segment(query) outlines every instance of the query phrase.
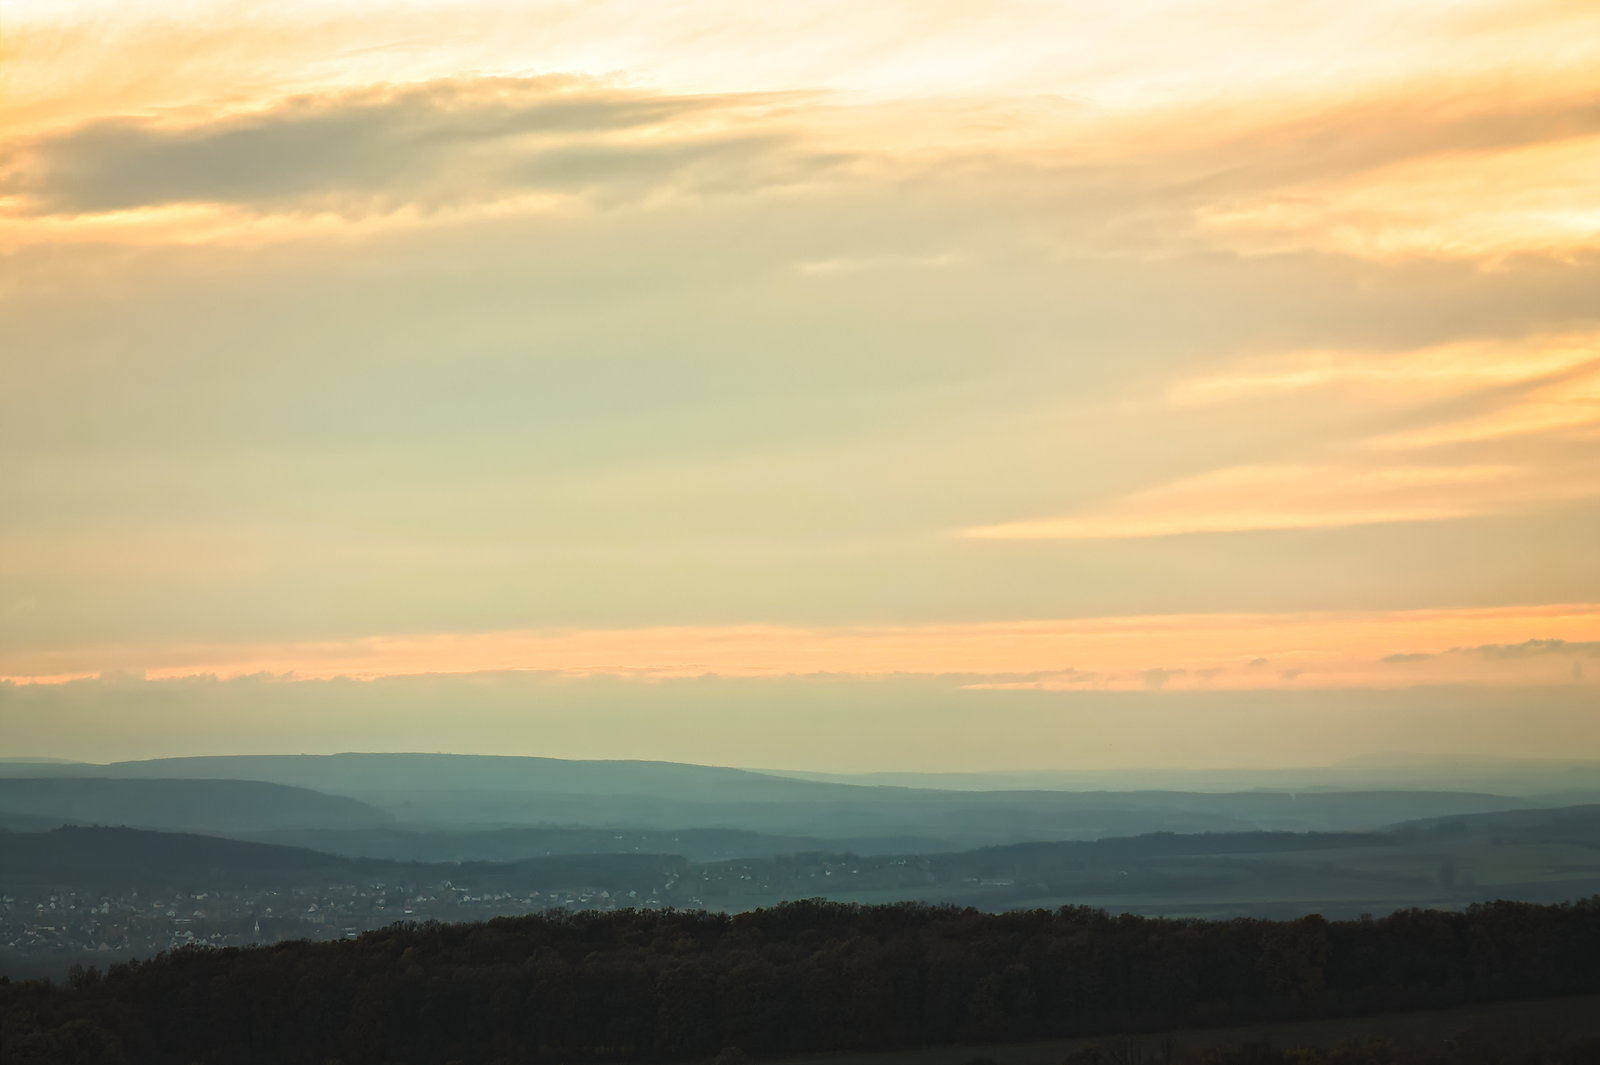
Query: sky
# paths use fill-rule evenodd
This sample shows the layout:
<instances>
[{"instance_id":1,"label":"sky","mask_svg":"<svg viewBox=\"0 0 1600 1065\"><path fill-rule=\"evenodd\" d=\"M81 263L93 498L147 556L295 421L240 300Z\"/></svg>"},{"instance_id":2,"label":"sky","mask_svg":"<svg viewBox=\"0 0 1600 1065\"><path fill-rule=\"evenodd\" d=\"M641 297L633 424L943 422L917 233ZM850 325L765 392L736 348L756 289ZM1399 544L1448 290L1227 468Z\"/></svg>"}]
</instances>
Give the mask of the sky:
<instances>
[{"instance_id":1,"label":"sky","mask_svg":"<svg viewBox=\"0 0 1600 1065\"><path fill-rule=\"evenodd\" d=\"M1600 56L1600 8L1587 0L1127 0L895 0L791 3L433 0L6 0L0 42L0 754L103 760L175 754L411 750L665 759L820 771L1308 765L1380 751L1600 758Z\"/></svg>"}]
</instances>

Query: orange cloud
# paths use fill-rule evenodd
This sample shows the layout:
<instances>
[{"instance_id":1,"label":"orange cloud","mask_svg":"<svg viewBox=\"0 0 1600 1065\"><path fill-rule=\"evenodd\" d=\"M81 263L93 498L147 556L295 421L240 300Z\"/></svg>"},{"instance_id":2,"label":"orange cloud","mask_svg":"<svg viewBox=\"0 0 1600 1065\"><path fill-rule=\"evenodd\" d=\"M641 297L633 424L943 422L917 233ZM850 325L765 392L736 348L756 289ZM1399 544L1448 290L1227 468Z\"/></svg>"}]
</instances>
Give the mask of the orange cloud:
<instances>
[{"instance_id":1,"label":"orange cloud","mask_svg":"<svg viewBox=\"0 0 1600 1065\"><path fill-rule=\"evenodd\" d=\"M955 675L974 685L1116 689L1384 685L1428 683L1571 683L1571 667L1533 655L1490 660L1450 654L1408 669L1382 661L1398 652L1432 654L1468 646L1516 644L1532 638L1580 643L1600 640L1600 603L1541 606L1351 613L1161 615L912 626L801 628L762 625L421 634L271 644L104 648L8 655L0 662L14 683L47 682L103 671L141 671L152 680L200 674L235 676L267 673L319 678L530 670L580 674L616 674L652 679L703 675L751 677L828 673L875 675L902 673Z\"/></svg>"},{"instance_id":2,"label":"orange cloud","mask_svg":"<svg viewBox=\"0 0 1600 1065\"><path fill-rule=\"evenodd\" d=\"M977 161L1096 170L1119 204L1093 203L1096 215L1169 216L1145 233L1186 234L1236 250L1312 248L1366 256L1491 257L1529 251L1569 254L1600 239L1593 203L1597 128L1588 88L1597 56L1594 11L1582 6L1492 2L1412 4L1403 18L1376 0L1354 3L1315 30L1319 62L1304 63L1307 28L1299 18L1265 18L1252 0L1138 0L1097 11L1005 2L895 0L869 19L855 5L833 2L759 13L723 0L657 5L599 0L585 4L426 1L397 8L365 0L321 4L220 2L196 13L179 6L19 1L9 7L0 80L12 140L31 140L131 117L187 125L223 122L297 95L394 91L464 77L592 76L645 93L808 93L805 104L760 115L758 133L783 125L817 151L872 155L889 172L913 159L934 164L919 177L941 179ZM186 231L143 215L94 232L109 239L236 240L237 224ZM50 240L60 227L14 217L11 239ZM459 179L484 167L482 154L441 167ZM389 171L409 176L425 166L414 157ZM851 28L852 49L838 47L841 24ZM316 181L316 166L294 167Z\"/></svg>"},{"instance_id":3,"label":"orange cloud","mask_svg":"<svg viewBox=\"0 0 1600 1065\"><path fill-rule=\"evenodd\" d=\"M1419 448L1520 436L1551 434L1572 434L1593 439L1600 434L1600 357L1578 370L1550 383L1533 389L1499 408L1477 416L1413 430L1385 435L1373 441L1374 446L1390 449Z\"/></svg>"},{"instance_id":4,"label":"orange cloud","mask_svg":"<svg viewBox=\"0 0 1600 1065\"><path fill-rule=\"evenodd\" d=\"M1600 333L1584 331L1507 339L1473 340L1402 351L1306 351L1242 361L1222 371L1175 382L1166 392L1163 403L1178 410L1218 405L1277 404L1296 397L1327 405L1344 403L1367 418L1373 408L1387 408L1415 426L1341 441L1333 459L1227 467L1109 500L1075 513L980 526L962 531L966 538L996 540L1133 538L1211 532L1348 527L1355 525L1444 520L1510 512L1600 495L1600 457L1588 442L1600 437ZM1533 461L1465 461L1432 455L1394 454L1514 437L1539 437L1554 445Z\"/></svg>"},{"instance_id":5,"label":"orange cloud","mask_svg":"<svg viewBox=\"0 0 1600 1065\"><path fill-rule=\"evenodd\" d=\"M1410 257L1492 259L1523 253L1570 255L1600 247L1600 138L1589 135L1518 148L1446 153L1398 163L1371 173L1301 184L1247 199L1234 199L1205 206L1196 215L1201 229L1235 246L1266 253L1313 249L1384 260Z\"/></svg>"},{"instance_id":6,"label":"orange cloud","mask_svg":"<svg viewBox=\"0 0 1600 1065\"><path fill-rule=\"evenodd\" d=\"M1374 352L1327 350L1297 352L1243 361L1225 371L1179 381L1167 391L1170 403L1182 407L1280 397L1317 390L1334 390L1368 402L1415 404L1464 395L1476 391L1539 381L1576 372L1600 372L1600 332L1582 331L1508 339L1475 339L1411 350Z\"/></svg>"},{"instance_id":7,"label":"orange cloud","mask_svg":"<svg viewBox=\"0 0 1600 1065\"><path fill-rule=\"evenodd\" d=\"M1076 514L981 526L962 532L971 539L1002 540L1137 538L1201 533L1346 527L1356 525L1455 519L1594 494L1596 488L1550 476L1535 468L1513 465L1364 467L1350 464L1242 466L1222 469L1126 496Z\"/></svg>"}]
</instances>

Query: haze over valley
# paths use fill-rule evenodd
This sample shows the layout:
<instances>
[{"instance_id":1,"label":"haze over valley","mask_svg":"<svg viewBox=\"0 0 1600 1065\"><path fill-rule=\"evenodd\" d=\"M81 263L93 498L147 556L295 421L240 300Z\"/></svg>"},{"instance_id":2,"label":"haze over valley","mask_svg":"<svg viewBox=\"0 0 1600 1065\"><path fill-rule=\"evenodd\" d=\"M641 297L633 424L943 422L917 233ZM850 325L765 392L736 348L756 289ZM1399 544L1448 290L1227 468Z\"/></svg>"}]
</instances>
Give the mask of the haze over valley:
<instances>
[{"instance_id":1,"label":"haze over valley","mask_svg":"<svg viewBox=\"0 0 1600 1065\"><path fill-rule=\"evenodd\" d=\"M347 938L400 921L473 920L558 909L686 908L738 912L802 897L866 903L940 902L998 912L1067 905L1171 916L1360 916L1420 905L1456 909L1488 898L1554 901L1600 892L1600 764L1398 758L1266 773L1128 773L1139 789L1114 790L1106 774L948 775L895 784L834 774L825 779L687 764L419 754L179 758L100 764L34 760L0 764L0 864L6 869L0 956L11 975L64 974L69 967L197 944L224 946L303 938ZM1501 791L1434 788L1439 779Z\"/></svg>"}]
</instances>

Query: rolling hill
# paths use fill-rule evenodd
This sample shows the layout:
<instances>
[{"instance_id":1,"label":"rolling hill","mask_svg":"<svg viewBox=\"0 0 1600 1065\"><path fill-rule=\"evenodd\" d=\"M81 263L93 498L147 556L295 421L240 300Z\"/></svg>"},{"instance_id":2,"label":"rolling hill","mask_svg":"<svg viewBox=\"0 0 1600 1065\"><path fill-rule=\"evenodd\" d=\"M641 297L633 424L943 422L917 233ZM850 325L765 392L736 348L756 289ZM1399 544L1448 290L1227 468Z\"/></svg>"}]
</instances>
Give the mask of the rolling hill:
<instances>
[{"instance_id":1,"label":"rolling hill","mask_svg":"<svg viewBox=\"0 0 1600 1065\"><path fill-rule=\"evenodd\" d=\"M658 870L684 868L687 863L680 857L665 855L563 855L500 863L415 863L344 857L306 849L201 835L122 828L68 826L44 832L0 832L0 886L14 890L29 885L121 892L152 889L209 890L272 887L307 889L333 883L357 884L383 880L425 884L469 876L480 889L587 881L618 888L659 882Z\"/></svg>"},{"instance_id":2,"label":"rolling hill","mask_svg":"<svg viewBox=\"0 0 1600 1065\"><path fill-rule=\"evenodd\" d=\"M1033 840L1086 839L1156 832L1361 831L1405 820L1525 808L1529 800L1483 793L1412 790L1299 792L1269 791L1204 792L1180 791L947 790L795 779L736 769L672 763L425 754L351 754L322 756L255 756L184 758L54 768L53 777L259 780L342 796L380 808L404 826L434 830L535 825L661 831L716 828L783 836L914 838L948 849Z\"/></svg>"},{"instance_id":3,"label":"rolling hill","mask_svg":"<svg viewBox=\"0 0 1600 1065\"><path fill-rule=\"evenodd\" d=\"M0 779L0 820L9 817L21 819L15 827L41 827L45 824L108 824L197 832L222 833L296 828L363 829L389 824L394 818L381 810L349 797L328 795L304 788L251 780L209 780L121 779L113 777L31 776Z\"/></svg>"},{"instance_id":4,"label":"rolling hill","mask_svg":"<svg viewBox=\"0 0 1600 1065\"><path fill-rule=\"evenodd\" d=\"M423 862L508 861L534 856L572 854L678 853L695 862L771 856L808 851L849 851L862 854L919 854L951 849L939 840L925 837L844 837L782 836L735 829L694 829L652 830L631 828L521 826L489 829L415 829L411 828L337 829L292 829L232 834L237 838L309 848L347 856Z\"/></svg>"}]
</instances>

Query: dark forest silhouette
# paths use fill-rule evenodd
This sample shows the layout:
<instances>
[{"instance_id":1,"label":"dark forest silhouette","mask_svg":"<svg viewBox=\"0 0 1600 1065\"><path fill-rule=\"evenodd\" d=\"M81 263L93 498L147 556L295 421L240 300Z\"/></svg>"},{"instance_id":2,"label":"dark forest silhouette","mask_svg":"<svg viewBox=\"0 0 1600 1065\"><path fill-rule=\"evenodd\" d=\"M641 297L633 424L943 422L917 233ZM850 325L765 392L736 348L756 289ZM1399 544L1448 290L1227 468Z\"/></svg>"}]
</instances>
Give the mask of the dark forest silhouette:
<instances>
[{"instance_id":1,"label":"dark forest silhouette","mask_svg":"<svg viewBox=\"0 0 1600 1065\"><path fill-rule=\"evenodd\" d=\"M752 1055L884 1049L1371 1013L1600 990L1600 898L1552 906L1496 902L1458 913L1408 910L1379 919L1331 922L1314 915L1292 922L1149 919L1075 907L999 914L911 903L878 907L807 901L732 916L694 911L559 912L466 925L396 925L353 941L219 950L187 949L100 971L78 971L67 984L0 983L0 1050L7 1065L94 1063L366 1063L699 1061L733 1047Z\"/></svg>"}]
</instances>

